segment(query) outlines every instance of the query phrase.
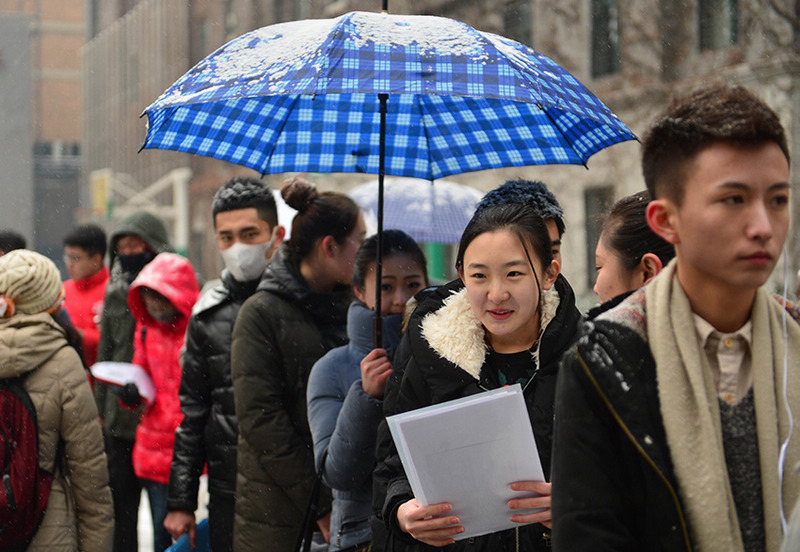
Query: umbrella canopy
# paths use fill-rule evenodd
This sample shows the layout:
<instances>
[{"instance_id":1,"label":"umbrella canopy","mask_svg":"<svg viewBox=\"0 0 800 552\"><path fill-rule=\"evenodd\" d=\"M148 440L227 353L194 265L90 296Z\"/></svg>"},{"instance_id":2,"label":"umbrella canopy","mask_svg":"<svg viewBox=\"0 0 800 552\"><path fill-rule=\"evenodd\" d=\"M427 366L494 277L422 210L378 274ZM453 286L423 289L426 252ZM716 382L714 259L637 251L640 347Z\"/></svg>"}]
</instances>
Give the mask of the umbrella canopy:
<instances>
[{"instance_id":1,"label":"umbrella canopy","mask_svg":"<svg viewBox=\"0 0 800 552\"><path fill-rule=\"evenodd\" d=\"M388 229L396 229L403 230L417 241L424 242L436 242L450 244L458 243L465 227L475 212L475 207L482 197L482 193L471 187L444 180L433 182L418 179L399 177L386 179L384 197L385 204L383 226ZM348 193L364 211L368 224L377 218L378 204L378 183L374 180L355 187Z\"/></svg>"},{"instance_id":2,"label":"umbrella canopy","mask_svg":"<svg viewBox=\"0 0 800 552\"><path fill-rule=\"evenodd\" d=\"M252 168L263 174L289 172L350 172L379 174L377 232L383 230L383 174L432 180L455 174L491 168L547 164L584 164L598 150L636 137L610 110L575 78L550 59L517 42L445 18L353 12L334 19L297 21L268 26L236 38L201 61L147 108L148 130L143 148L169 149L209 156ZM376 277L380 282L382 247L379 241ZM380 287L376 293L376 312L380 312ZM380 331L375 331L376 343L380 343Z\"/></svg>"},{"instance_id":3,"label":"umbrella canopy","mask_svg":"<svg viewBox=\"0 0 800 552\"><path fill-rule=\"evenodd\" d=\"M268 26L236 38L201 61L145 110L149 122L144 148L169 149L210 156L255 169L263 174L299 171L378 173L380 164L379 145L381 134L378 94L388 94L385 139L385 174L433 180L460 173L492 168L559 163L585 164L592 154L612 144L636 138L607 107L568 72L548 58L523 45L446 18L353 12L334 19L297 21Z\"/></svg>"}]
</instances>

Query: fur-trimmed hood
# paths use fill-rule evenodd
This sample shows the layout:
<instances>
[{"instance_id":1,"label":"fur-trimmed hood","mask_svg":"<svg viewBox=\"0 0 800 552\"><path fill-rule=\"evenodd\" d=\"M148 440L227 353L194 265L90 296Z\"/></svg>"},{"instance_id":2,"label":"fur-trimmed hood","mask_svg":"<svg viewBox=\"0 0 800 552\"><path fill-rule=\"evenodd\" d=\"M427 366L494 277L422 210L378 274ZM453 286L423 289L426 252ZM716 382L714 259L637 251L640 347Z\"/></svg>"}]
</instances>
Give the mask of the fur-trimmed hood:
<instances>
[{"instance_id":1,"label":"fur-trimmed hood","mask_svg":"<svg viewBox=\"0 0 800 552\"><path fill-rule=\"evenodd\" d=\"M478 381L486 357L487 347L485 340L485 330L470 306L465 287L451 291L451 295L445 299L441 308L424 316L421 323L422 336L433 350L441 357L451 362ZM550 322L555 318L561 301L558 291L554 287L549 290L545 290L542 296L542 320L540 332L534 352L534 357L538 357L542 336Z\"/></svg>"}]
</instances>

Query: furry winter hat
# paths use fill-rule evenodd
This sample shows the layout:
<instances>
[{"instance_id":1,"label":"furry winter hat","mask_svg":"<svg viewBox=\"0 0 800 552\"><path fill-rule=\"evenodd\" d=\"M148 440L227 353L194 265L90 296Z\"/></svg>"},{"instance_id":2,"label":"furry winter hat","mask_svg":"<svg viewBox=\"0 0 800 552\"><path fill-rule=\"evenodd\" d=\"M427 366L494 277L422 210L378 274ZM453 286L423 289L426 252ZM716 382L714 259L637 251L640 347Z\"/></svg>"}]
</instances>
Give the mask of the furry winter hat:
<instances>
[{"instance_id":1,"label":"furry winter hat","mask_svg":"<svg viewBox=\"0 0 800 552\"><path fill-rule=\"evenodd\" d=\"M59 272L54 263L46 257L33 251L22 249L18 249L10 252L0 258L0 302L4 303L0 308L6 317L11 313L11 308L15 308L18 313L31 314L46 311L55 305L62 295L63 288ZM10 299L13 303L6 301Z\"/></svg>"}]
</instances>

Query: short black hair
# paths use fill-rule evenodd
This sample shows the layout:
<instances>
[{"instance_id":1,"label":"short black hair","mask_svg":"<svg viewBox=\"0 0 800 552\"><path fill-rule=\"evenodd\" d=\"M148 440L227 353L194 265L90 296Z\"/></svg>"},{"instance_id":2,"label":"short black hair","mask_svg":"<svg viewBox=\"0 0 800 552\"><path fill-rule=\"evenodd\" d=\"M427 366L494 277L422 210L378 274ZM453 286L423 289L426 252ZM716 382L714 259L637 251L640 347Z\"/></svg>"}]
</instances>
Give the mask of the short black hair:
<instances>
[{"instance_id":1,"label":"short black hair","mask_svg":"<svg viewBox=\"0 0 800 552\"><path fill-rule=\"evenodd\" d=\"M10 229L0 230L0 252L5 253L18 249L26 249L26 240L22 235L15 231Z\"/></svg>"},{"instance_id":2,"label":"short black hair","mask_svg":"<svg viewBox=\"0 0 800 552\"><path fill-rule=\"evenodd\" d=\"M496 205L512 203L522 203L531 207L545 220L553 220L557 227L559 237L563 236L565 229L565 224L563 219L564 211L554 195L543 182L520 179L507 181L503 184L485 194L476 208L476 213L486 208Z\"/></svg>"},{"instance_id":3,"label":"short black hair","mask_svg":"<svg viewBox=\"0 0 800 552\"><path fill-rule=\"evenodd\" d=\"M216 215L221 212L250 208L255 208L260 219L265 221L272 229L278 224L277 205L271 189L265 182L256 178L244 176L236 176L227 181L215 194L212 205L212 219L216 227Z\"/></svg>"},{"instance_id":4,"label":"short black hair","mask_svg":"<svg viewBox=\"0 0 800 552\"><path fill-rule=\"evenodd\" d=\"M769 142L777 143L789 162L790 158L785 131L776 113L755 95L743 86L724 83L714 83L675 97L665 111L660 115L647 132L642 142L642 170L647 189L653 199L667 198L678 205L682 203L687 171L697 154L715 143L727 143L737 145L757 146Z\"/></svg>"},{"instance_id":5,"label":"short black hair","mask_svg":"<svg viewBox=\"0 0 800 552\"><path fill-rule=\"evenodd\" d=\"M107 246L107 238L103 229L95 224L85 224L75 228L66 235L63 239L63 245L68 246L79 247L86 251L89 256L98 255L105 257Z\"/></svg>"}]
</instances>

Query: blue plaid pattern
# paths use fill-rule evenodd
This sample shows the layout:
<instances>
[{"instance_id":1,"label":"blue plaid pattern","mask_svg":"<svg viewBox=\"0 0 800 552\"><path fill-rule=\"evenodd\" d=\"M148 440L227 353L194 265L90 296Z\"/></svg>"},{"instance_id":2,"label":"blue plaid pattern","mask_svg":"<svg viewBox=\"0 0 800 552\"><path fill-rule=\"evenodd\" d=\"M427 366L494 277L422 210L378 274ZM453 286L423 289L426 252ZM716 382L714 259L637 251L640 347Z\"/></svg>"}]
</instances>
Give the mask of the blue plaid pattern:
<instances>
[{"instance_id":1,"label":"blue plaid pattern","mask_svg":"<svg viewBox=\"0 0 800 552\"><path fill-rule=\"evenodd\" d=\"M235 39L200 62L146 109L149 130L143 147L176 150L218 158L254 169L264 174L300 171L378 173L379 115L378 93L389 93L386 141L386 174L431 179L488 168L561 163L583 164L598 150L636 137L605 105L569 73L548 58L523 45L496 35L480 32L458 21L429 16L400 16L355 12L330 20L297 21L265 27Z\"/></svg>"}]
</instances>

